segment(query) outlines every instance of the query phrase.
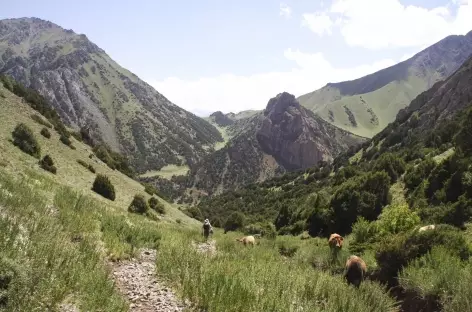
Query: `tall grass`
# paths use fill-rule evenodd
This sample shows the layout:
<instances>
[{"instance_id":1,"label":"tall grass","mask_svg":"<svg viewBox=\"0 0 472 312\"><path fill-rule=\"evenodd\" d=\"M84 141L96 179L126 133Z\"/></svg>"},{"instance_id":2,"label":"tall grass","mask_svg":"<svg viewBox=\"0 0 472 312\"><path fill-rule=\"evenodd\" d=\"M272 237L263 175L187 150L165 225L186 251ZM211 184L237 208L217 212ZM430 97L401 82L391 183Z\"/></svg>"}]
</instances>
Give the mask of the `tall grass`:
<instances>
[{"instance_id":1,"label":"tall grass","mask_svg":"<svg viewBox=\"0 0 472 312\"><path fill-rule=\"evenodd\" d=\"M279 253L278 244L268 241L254 247L245 247L235 242L233 236L216 234L218 252L214 257L200 254L191 245L192 240L200 240L199 233L186 230L176 231L162 228L163 237L159 251L157 264L158 272L169 279L185 298L189 299L197 308L215 312L220 311L348 311L397 311L394 300L389 297L379 285L369 282L363 283L359 289L349 288L340 276L335 276L313 269L309 263L296 260L296 255L291 259L283 259Z\"/></svg>"},{"instance_id":2,"label":"tall grass","mask_svg":"<svg viewBox=\"0 0 472 312\"><path fill-rule=\"evenodd\" d=\"M443 311L454 312L463 312L472 311L472 291L470 286L472 283L472 263L462 261L456 256L452 255L448 250L443 247L433 247L431 252L422 257L411 262L401 273L399 277L400 283L405 289L414 291L424 298L428 298L437 297L443 307Z\"/></svg>"},{"instance_id":3,"label":"tall grass","mask_svg":"<svg viewBox=\"0 0 472 312\"><path fill-rule=\"evenodd\" d=\"M3 174L0 177L1 190L0 195L0 248L1 252L0 273L9 277L8 285L4 285L4 311L52 311L68 296L74 297L80 309L86 311L126 311L126 304L116 292L103 262L96 248L95 241L86 235L82 235L82 240L71 241L72 233L93 231L92 222L81 222L69 229L72 224L76 224L77 218L73 221L72 215L78 210L81 218L80 210L84 204L69 205L68 201L60 196L56 202L59 207L59 218L55 215L47 204L47 200L38 190L45 180L35 186L33 181L26 178L18 180Z\"/></svg>"}]
</instances>

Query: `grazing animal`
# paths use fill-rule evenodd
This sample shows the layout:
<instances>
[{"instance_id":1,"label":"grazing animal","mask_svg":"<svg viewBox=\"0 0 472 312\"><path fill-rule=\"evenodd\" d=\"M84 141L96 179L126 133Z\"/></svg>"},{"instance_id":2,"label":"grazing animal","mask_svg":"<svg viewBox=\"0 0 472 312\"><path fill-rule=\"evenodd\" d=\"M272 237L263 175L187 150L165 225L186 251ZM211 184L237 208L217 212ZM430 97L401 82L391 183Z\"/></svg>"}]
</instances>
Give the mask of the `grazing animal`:
<instances>
[{"instance_id":1,"label":"grazing animal","mask_svg":"<svg viewBox=\"0 0 472 312\"><path fill-rule=\"evenodd\" d=\"M420 228L419 228L418 232L422 232L428 230L433 230L435 229L435 225L433 224L431 225L424 226Z\"/></svg>"},{"instance_id":2,"label":"grazing animal","mask_svg":"<svg viewBox=\"0 0 472 312\"><path fill-rule=\"evenodd\" d=\"M362 281L364 280L367 269L365 262L359 257L354 255L351 255L346 261L344 277L347 281L348 284L352 284L356 287L359 287Z\"/></svg>"},{"instance_id":3,"label":"grazing animal","mask_svg":"<svg viewBox=\"0 0 472 312\"><path fill-rule=\"evenodd\" d=\"M208 240L209 235L213 233L213 229L208 219L205 219L202 227L203 235L206 241L207 240Z\"/></svg>"},{"instance_id":4,"label":"grazing animal","mask_svg":"<svg viewBox=\"0 0 472 312\"><path fill-rule=\"evenodd\" d=\"M331 234L329 240L328 239L328 244L330 248L331 252L331 260L335 262L339 262L338 256L339 252L342 248L343 242L343 237L336 233L332 233L334 234Z\"/></svg>"},{"instance_id":5,"label":"grazing animal","mask_svg":"<svg viewBox=\"0 0 472 312\"><path fill-rule=\"evenodd\" d=\"M254 246L255 244L255 240L254 236L247 236L237 239L236 240L236 241L241 242L246 246L246 245L250 244Z\"/></svg>"},{"instance_id":6,"label":"grazing animal","mask_svg":"<svg viewBox=\"0 0 472 312\"><path fill-rule=\"evenodd\" d=\"M336 233L332 233L329 238L328 243L331 249L335 248L340 249L342 248L343 241L343 237L340 235Z\"/></svg>"}]
</instances>

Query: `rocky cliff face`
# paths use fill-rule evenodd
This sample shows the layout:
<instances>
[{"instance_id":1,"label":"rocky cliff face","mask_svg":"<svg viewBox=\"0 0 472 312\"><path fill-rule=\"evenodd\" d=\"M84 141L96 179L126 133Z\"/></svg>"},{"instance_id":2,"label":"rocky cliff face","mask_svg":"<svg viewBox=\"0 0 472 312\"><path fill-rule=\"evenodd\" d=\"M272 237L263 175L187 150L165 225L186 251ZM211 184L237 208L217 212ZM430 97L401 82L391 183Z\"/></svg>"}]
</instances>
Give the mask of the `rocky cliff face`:
<instances>
[{"instance_id":1,"label":"rocky cliff face","mask_svg":"<svg viewBox=\"0 0 472 312\"><path fill-rule=\"evenodd\" d=\"M413 123L418 132L425 132L435 127L442 121L449 119L463 109L472 103L472 56L452 75L444 81L438 82L430 89L421 94L406 108L399 112L396 119L396 123L401 124L398 128L409 126Z\"/></svg>"},{"instance_id":2,"label":"rocky cliff face","mask_svg":"<svg viewBox=\"0 0 472 312\"><path fill-rule=\"evenodd\" d=\"M272 156L287 170L294 170L306 168L315 165L321 160L332 160L333 157L356 142L353 137L329 124L300 105L293 95L287 93L283 93L270 100L266 108L263 113L264 117L260 128L256 133L257 139L263 151Z\"/></svg>"},{"instance_id":3,"label":"rocky cliff face","mask_svg":"<svg viewBox=\"0 0 472 312\"><path fill-rule=\"evenodd\" d=\"M59 113L64 121L73 128L88 127L96 138L100 138L114 149L127 155L135 168L140 172L159 168L168 164L187 164L191 166L208 154L208 148L223 139L218 130L207 122L175 105L149 85L127 70L118 65L101 49L82 35L75 34L72 30L66 30L50 22L34 18L0 20L0 73L7 74L27 86L34 88L49 100Z\"/></svg>"},{"instance_id":4,"label":"rocky cliff face","mask_svg":"<svg viewBox=\"0 0 472 312\"><path fill-rule=\"evenodd\" d=\"M284 92L271 99L264 111L259 112L244 120L240 120L230 127L236 127L240 123L244 124L244 128L238 126L239 132L227 143L225 147L209 156L190 173L191 185L212 193L219 193L229 188L233 188L245 184L262 181L284 172L307 168L316 164L320 160L331 160L339 153L352 145L362 142L363 138L354 136L329 124L300 105L293 95Z\"/></svg>"}]
</instances>

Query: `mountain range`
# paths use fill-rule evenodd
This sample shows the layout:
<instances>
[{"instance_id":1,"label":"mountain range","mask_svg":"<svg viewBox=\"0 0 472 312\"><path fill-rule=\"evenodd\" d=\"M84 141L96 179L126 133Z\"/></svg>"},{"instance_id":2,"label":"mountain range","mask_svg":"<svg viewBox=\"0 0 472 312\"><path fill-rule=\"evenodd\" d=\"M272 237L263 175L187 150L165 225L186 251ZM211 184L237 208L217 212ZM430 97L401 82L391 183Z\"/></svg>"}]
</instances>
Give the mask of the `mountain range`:
<instances>
[{"instance_id":1,"label":"mountain range","mask_svg":"<svg viewBox=\"0 0 472 312\"><path fill-rule=\"evenodd\" d=\"M192 166L205 156L214 144L223 139L217 129L204 120L172 103L163 95L129 71L123 68L110 58L107 54L84 35L80 35L47 21L34 18L0 20L0 73L9 75L21 83L36 90L52 104L66 124L77 130L82 127L88 128L95 138L107 143L112 149L126 155L135 169L139 172L158 169L169 164Z\"/></svg>"},{"instance_id":2,"label":"mountain range","mask_svg":"<svg viewBox=\"0 0 472 312\"><path fill-rule=\"evenodd\" d=\"M137 173L156 172L169 165L189 169L184 184L188 187L210 193L220 193L227 189L265 180L289 171L303 170L324 161L330 161L340 154L380 132L395 120L396 114L407 111L408 104L420 94L455 72L472 53L472 31L464 36L449 36L405 61L356 80L328 84L323 88L297 98L283 91L270 100L265 109L224 114L218 111L206 118L201 118L173 104L162 94L114 61L100 48L85 36L63 28L50 22L35 18L0 20L0 73L9 75L21 83L36 90L52 104L66 124L73 129L87 128L94 138L107 144L114 150L125 155ZM147 174L146 178L152 182L152 175ZM181 169L178 174L186 173Z\"/></svg>"},{"instance_id":3,"label":"mountain range","mask_svg":"<svg viewBox=\"0 0 472 312\"><path fill-rule=\"evenodd\" d=\"M412 57L404 61L366 76L354 80L328 84L319 90L300 96L298 99L302 105L316 113L325 120L336 126L361 136L371 137L382 130L390 123L394 121L397 113L402 109L408 106L416 96L432 87L435 83L446 78L456 71L469 57L472 53L472 31L464 36L455 35L449 36L416 54Z\"/></svg>"}]
</instances>

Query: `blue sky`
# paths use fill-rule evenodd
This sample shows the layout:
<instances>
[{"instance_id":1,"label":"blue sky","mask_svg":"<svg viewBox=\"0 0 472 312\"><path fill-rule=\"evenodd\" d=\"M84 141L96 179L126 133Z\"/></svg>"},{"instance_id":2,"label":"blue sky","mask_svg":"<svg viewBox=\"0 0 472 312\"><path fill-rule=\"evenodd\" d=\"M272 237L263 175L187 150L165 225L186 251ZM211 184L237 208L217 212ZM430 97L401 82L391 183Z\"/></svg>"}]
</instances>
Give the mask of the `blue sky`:
<instances>
[{"instance_id":1,"label":"blue sky","mask_svg":"<svg viewBox=\"0 0 472 312\"><path fill-rule=\"evenodd\" d=\"M220 109L225 112L264 108L270 97L286 90L298 96L321 87L328 82L340 81L359 77L401 61L450 34L464 34L472 29L472 0L326 0L322 1L292 0L277 1L261 0L220 1L215 0L103 1L15 0L1 6L0 18L27 17L33 16L49 20L63 27L86 35L119 63L152 85L176 104L200 115Z\"/></svg>"}]
</instances>

